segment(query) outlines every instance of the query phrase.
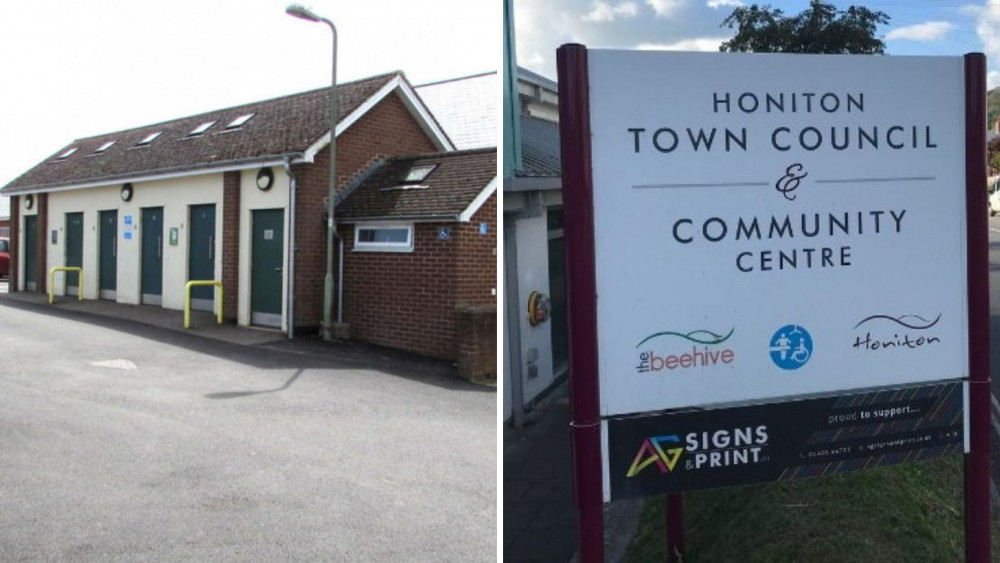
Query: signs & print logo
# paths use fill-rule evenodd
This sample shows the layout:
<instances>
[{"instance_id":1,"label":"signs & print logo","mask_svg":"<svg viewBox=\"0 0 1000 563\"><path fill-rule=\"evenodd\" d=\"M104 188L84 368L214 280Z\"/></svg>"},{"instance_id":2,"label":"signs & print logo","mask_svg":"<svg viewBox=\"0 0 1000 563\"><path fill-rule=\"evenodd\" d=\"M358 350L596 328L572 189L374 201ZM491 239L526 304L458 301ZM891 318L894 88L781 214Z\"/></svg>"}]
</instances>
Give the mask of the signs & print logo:
<instances>
[{"instance_id":1,"label":"signs & print logo","mask_svg":"<svg viewBox=\"0 0 1000 563\"><path fill-rule=\"evenodd\" d=\"M813 354L813 339L807 330L801 326L789 324L779 328L771 337L769 350L772 361L780 368L786 370L794 370L798 369L807 363Z\"/></svg>"},{"instance_id":2,"label":"signs & print logo","mask_svg":"<svg viewBox=\"0 0 1000 563\"><path fill-rule=\"evenodd\" d=\"M633 477L647 467L655 463L662 474L666 474L674 469L681 455L684 451L684 447L680 445L680 439L678 435L664 435L645 439L627 473L627 477ZM666 445L674 447L663 447Z\"/></svg>"},{"instance_id":3,"label":"signs & print logo","mask_svg":"<svg viewBox=\"0 0 1000 563\"><path fill-rule=\"evenodd\" d=\"M756 426L748 426L737 428L690 432L682 436L677 434L664 435L646 438L642 443L626 474L628 478L634 477L651 465L655 465L663 475L683 469L690 471L725 468L729 467L762 463L770 461L765 451L769 444L768 428L764 424ZM686 460L683 466L678 466L678 462L683 454L687 454Z\"/></svg>"}]
</instances>

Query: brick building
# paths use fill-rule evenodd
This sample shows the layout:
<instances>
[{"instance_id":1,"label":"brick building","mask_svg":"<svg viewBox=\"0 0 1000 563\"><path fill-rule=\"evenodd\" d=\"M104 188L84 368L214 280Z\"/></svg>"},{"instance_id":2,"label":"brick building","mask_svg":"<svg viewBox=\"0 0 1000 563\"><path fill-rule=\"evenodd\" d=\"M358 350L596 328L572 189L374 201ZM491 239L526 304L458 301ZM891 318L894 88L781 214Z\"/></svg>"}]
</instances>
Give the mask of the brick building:
<instances>
[{"instance_id":1,"label":"brick building","mask_svg":"<svg viewBox=\"0 0 1000 563\"><path fill-rule=\"evenodd\" d=\"M315 331L323 317L322 299L326 259L326 210L329 151L329 88L325 88L73 141L4 187L0 192L11 197L11 291L47 292L48 271L57 266L83 267L83 287L75 274L57 275L53 290L58 295L74 295L176 309L183 308L185 282L197 279L220 281L224 289L223 308L225 317L242 325L278 328L293 335ZM339 121L336 129L338 190L357 182L357 175L390 156L453 152L453 144L402 73L396 72L338 85ZM458 360L456 348L374 338L379 343ZM345 223L345 278L362 275L349 269L366 263L354 259L353 232ZM192 289L192 308L212 310L217 298L211 288ZM347 301L343 313L344 323L354 323ZM416 256L424 250L418 236L411 252ZM339 192L338 205L346 206L351 200Z\"/></svg>"},{"instance_id":2,"label":"brick building","mask_svg":"<svg viewBox=\"0 0 1000 563\"><path fill-rule=\"evenodd\" d=\"M347 197L337 211L346 247L355 250L345 254L344 315L350 321L352 334L366 341L407 349L430 356L458 359L461 371L471 375L495 374L496 364L497 194L496 147L430 155L396 157L375 163L346 189Z\"/></svg>"}]
</instances>

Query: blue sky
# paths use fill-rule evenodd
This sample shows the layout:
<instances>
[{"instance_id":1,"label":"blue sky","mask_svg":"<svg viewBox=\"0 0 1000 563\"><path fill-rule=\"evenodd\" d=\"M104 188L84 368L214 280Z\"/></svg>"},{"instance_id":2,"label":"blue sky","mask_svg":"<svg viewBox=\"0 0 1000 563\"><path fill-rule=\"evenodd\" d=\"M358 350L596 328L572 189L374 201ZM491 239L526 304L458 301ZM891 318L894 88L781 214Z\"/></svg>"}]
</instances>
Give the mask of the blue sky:
<instances>
[{"instance_id":1,"label":"blue sky","mask_svg":"<svg viewBox=\"0 0 1000 563\"><path fill-rule=\"evenodd\" d=\"M563 43L578 42L594 48L638 48L717 51L719 43L732 37L734 31L719 26L741 0L514 0L518 64L555 79L555 49ZM990 71L990 87L1000 86L1000 0L872 0L849 2L827 1L842 9L853 4L884 12L890 17L890 24L879 29L890 55L957 55L978 51L987 54ZM808 7L808 0L761 2L781 9L787 14L797 14Z\"/></svg>"}]
</instances>

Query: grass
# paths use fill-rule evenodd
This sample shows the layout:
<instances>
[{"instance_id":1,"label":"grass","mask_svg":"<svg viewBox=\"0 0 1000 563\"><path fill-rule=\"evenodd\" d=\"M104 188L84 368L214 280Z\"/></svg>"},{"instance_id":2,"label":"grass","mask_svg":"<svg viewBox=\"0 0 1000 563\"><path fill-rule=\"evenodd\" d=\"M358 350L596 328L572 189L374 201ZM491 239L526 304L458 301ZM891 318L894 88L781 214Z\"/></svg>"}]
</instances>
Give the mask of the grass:
<instances>
[{"instance_id":1,"label":"grass","mask_svg":"<svg viewBox=\"0 0 1000 563\"><path fill-rule=\"evenodd\" d=\"M774 483L684 494L687 553L684 562L856 562L860 561L895 562L959 562L964 560L962 457L950 456L936 460L868 470L840 476L810 479L791 483ZM665 561L664 498L648 498L643 510L639 530L626 559L628 563L661 562ZM993 561L1000 562L997 526L993 523Z\"/></svg>"}]
</instances>

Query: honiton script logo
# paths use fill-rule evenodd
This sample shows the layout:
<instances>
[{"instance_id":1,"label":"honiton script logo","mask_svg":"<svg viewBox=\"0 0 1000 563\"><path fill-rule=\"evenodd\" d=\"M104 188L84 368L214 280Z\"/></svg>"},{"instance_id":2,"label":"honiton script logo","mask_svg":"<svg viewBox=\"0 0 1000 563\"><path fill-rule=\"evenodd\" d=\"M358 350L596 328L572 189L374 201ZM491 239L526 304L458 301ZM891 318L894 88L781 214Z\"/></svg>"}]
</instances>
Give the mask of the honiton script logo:
<instances>
[{"instance_id":1,"label":"honiton script logo","mask_svg":"<svg viewBox=\"0 0 1000 563\"><path fill-rule=\"evenodd\" d=\"M932 330L942 317L940 313L931 320L919 315L910 314L898 316L894 316L883 314L875 314L865 318L855 325L855 331L863 327L865 331L863 336L857 334L852 347L856 350L872 352L900 349L908 350L920 348L941 342L940 337L934 336Z\"/></svg>"}]
</instances>

